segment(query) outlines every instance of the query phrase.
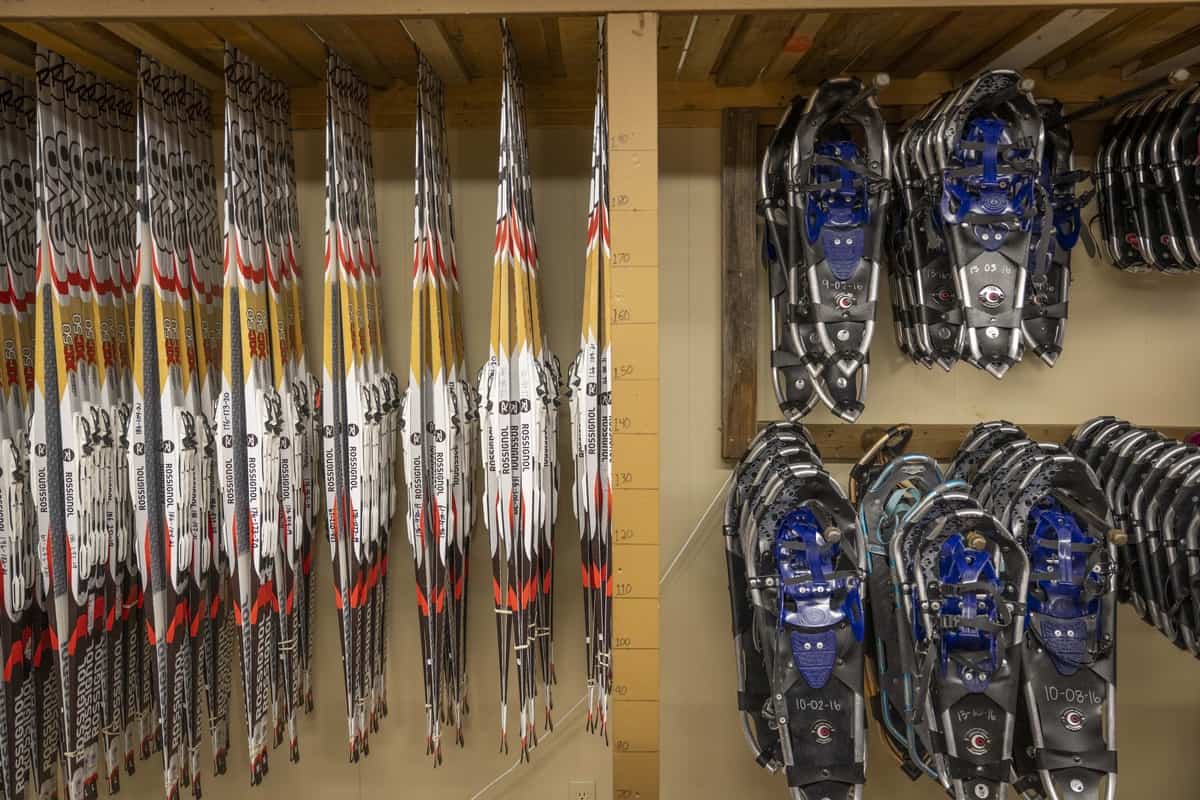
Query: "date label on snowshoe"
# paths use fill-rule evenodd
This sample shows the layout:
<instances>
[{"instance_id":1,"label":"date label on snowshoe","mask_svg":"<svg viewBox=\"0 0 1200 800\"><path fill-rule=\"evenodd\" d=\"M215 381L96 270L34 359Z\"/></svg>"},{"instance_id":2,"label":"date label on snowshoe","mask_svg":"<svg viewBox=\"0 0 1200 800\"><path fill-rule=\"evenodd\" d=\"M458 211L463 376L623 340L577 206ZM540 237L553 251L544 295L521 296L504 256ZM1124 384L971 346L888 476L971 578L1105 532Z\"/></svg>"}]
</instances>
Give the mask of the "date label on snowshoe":
<instances>
[{"instance_id":1,"label":"date label on snowshoe","mask_svg":"<svg viewBox=\"0 0 1200 800\"><path fill-rule=\"evenodd\" d=\"M1048 702L1063 702L1075 705L1085 705L1098 706L1104 702L1104 697L1098 691L1090 689L1082 689L1071 687L1063 688L1047 685L1042 688Z\"/></svg>"},{"instance_id":2,"label":"date label on snowshoe","mask_svg":"<svg viewBox=\"0 0 1200 800\"><path fill-rule=\"evenodd\" d=\"M790 705L793 711L803 713L840 713L843 708L843 704L841 700L834 698L801 698L792 698Z\"/></svg>"}]
</instances>

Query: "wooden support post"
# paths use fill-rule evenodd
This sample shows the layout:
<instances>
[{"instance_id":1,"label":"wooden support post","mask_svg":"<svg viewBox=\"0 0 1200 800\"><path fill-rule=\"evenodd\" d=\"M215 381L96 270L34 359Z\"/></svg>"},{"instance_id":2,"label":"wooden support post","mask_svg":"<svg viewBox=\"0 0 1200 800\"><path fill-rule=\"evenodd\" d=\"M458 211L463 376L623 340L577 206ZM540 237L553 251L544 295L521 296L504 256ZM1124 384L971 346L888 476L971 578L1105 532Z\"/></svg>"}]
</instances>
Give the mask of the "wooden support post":
<instances>
[{"instance_id":1,"label":"wooden support post","mask_svg":"<svg viewBox=\"0 0 1200 800\"><path fill-rule=\"evenodd\" d=\"M722 454L725 459L740 459L755 433L757 394L757 349L758 273L756 219L758 149L757 145L758 111L750 108L734 108L723 111L721 135L722 155L721 189L722 293L722 415L723 421Z\"/></svg>"},{"instance_id":2,"label":"wooden support post","mask_svg":"<svg viewBox=\"0 0 1200 800\"><path fill-rule=\"evenodd\" d=\"M610 188L612 247L614 489L613 494L614 592L614 699L611 715L613 750L613 797L619 800L654 800L659 797L659 449L658 180L657 15L651 12L607 15Z\"/></svg>"}]
</instances>

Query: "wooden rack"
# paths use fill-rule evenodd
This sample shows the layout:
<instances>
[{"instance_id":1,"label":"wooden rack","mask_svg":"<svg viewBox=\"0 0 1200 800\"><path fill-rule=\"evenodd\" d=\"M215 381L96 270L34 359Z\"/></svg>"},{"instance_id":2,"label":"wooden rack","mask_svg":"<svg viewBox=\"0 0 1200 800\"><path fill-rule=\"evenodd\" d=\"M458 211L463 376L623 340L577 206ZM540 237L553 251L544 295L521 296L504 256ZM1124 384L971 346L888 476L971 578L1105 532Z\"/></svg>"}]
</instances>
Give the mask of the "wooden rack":
<instances>
[{"instance_id":1,"label":"wooden rack","mask_svg":"<svg viewBox=\"0 0 1200 800\"><path fill-rule=\"evenodd\" d=\"M743 109L726 118L730 191L743 191L754 170L745 137L756 136L756 127L773 124L788 101L828 76L889 71L894 79L880 99L889 118L898 121L982 67L1019 67L1071 110L1181 66L1200 63L1200 6L1154 0L1111 0L1101 8L1066 0L1039 0L1037 7L1018 7L995 0L705 0L346 0L105 0L0 0L0 69L29 72L35 44L43 44L113 80L132 85L140 49L218 93L223 90L222 40L229 40L293 87L294 125L310 129L324 124L324 44L338 50L374 87L373 115L376 126L411 127L416 64L409 40L419 46L447 82L447 122L455 127L496 125L500 66L496 18L507 13L527 76L532 126L590 124L595 60L594 15L608 14L609 36L612 197L616 461L617 681L620 689L614 712L614 796L620 800L651 800L658 797L658 445L658 127L720 126L726 109ZM739 453L756 427L754 359L727 361L726 394L727 453ZM743 280L735 309L726 307L742 333L756 331L755 266L745 268L745 244L727 249L726 280ZM854 460L880 428L813 425L821 450L832 460ZM966 426L918 426L912 448L945 459L960 442ZM1026 426L1037 439L1062 440L1067 426ZM726 224L744 227L745 219L731 217Z\"/></svg>"}]
</instances>

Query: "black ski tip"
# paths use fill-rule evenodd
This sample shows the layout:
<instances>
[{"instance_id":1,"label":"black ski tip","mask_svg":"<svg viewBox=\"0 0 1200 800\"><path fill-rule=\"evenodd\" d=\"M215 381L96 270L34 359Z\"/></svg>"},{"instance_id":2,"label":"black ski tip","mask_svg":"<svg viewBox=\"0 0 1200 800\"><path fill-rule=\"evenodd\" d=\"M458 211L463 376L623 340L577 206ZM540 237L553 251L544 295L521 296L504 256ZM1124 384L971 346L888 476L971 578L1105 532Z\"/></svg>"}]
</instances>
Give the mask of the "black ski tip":
<instances>
[{"instance_id":1,"label":"black ski tip","mask_svg":"<svg viewBox=\"0 0 1200 800\"><path fill-rule=\"evenodd\" d=\"M134 776L136 769L136 758L134 752L132 750L125 755L125 768L127 775Z\"/></svg>"},{"instance_id":2,"label":"black ski tip","mask_svg":"<svg viewBox=\"0 0 1200 800\"><path fill-rule=\"evenodd\" d=\"M313 694L311 691L307 693L305 703L305 713L312 713L315 707Z\"/></svg>"},{"instance_id":3,"label":"black ski tip","mask_svg":"<svg viewBox=\"0 0 1200 800\"><path fill-rule=\"evenodd\" d=\"M183 786L187 787L191 785L191 777L189 769L183 769L181 775L181 782Z\"/></svg>"},{"instance_id":4,"label":"black ski tip","mask_svg":"<svg viewBox=\"0 0 1200 800\"><path fill-rule=\"evenodd\" d=\"M108 784L108 794L113 795L120 793L120 773L119 769L113 769L108 775L107 786Z\"/></svg>"},{"instance_id":5,"label":"black ski tip","mask_svg":"<svg viewBox=\"0 0 1200 800\"><path fill-rule=\"evenodd\" d=\"M192 797L198 800L202 797L202 789L200 776L198 774L192 782Z\"/></svg>"},{"instance_id":6,"label":"black ski tip","mask_svg":"<svg viewBox=\"0 0 1200 800\"><path fill-rule=\"evenodd\" d=\"M214 754L214 775L218 776L226 774L227 766L227 758L225 750Z\"/></svg>"},{"instance_id":7,"label":"black ski tip","mask_svg":"<svg viewBox=\"0 0 1200 800\"><path fill-rule=\"evenodd\" d=\"M82 800L98 800L98 776L93 774L83 782Z\"/></svg>"},{"instance_id":8,"label":"black ski tip","mask_svg":"<svg viewBox=\"0 0 1200 800\"><path fill-rule=\"evenodd\" d=\"M292 739L290 745L290 759L291 763L298 763L300 760L300 751L298 743L298 740Z\"/></svg>"}]
</instances>

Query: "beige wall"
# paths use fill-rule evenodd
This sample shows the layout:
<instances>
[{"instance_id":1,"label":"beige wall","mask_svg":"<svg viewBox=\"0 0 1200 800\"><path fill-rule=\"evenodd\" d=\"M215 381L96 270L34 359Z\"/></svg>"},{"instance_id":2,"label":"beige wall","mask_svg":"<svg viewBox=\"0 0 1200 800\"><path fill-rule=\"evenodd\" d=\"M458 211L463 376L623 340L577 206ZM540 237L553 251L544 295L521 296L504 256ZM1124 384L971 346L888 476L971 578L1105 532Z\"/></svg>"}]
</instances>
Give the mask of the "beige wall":
<instances>
[{"instance_id":1,"label":"beige wall","mask_svg":"<svg viewBox=\"0 0 1200 800\"><path fill-rule=\"evenodd\" d=\"M356 765L347 764L340 652L328 566L328 549L323 540L318 549L316 712L302 721L300 764L288 763L286 747L271 753L271 771L262 787L249 789L240 698L234 697L234 738L227 775L218 779L207 773L210 758L205 750L204 796L211 798L404 798L408 800L466 800L517 759L516 686L510 686L510 755L499 755L496 647L491 607L490 560L486 531L477 531L471 565L470 718L466 728L466 749L455 747L449 729L444 740L444 765L435 770L424 752L424 711L412 570L404 530L399 522L392 526L393 545L388 678L390 715L370 741L371 755ZM544 262L545 315L554 349L566 365L578 349L591 130L532 130L531 139L539 243ZM465 322L469 363L475 371L486 356L495 214L497 134L486 129L451 133L451 156L459 237L458 253L465 294ZM391 130L375 133L375 156L384 274L382 287L389 363L397 373L407 377L412 246L413 132ZM487 799L559 800L567 796L567 781L578 778L596 781L599 797L611 797L611 752L599 737L584 732L582 706L532 755L532 760L483 796ZM567 488L561 494L556 560L558 583L556 613L557 708L559 717L584 694L581 595L578 578L578 535ZM307 345L311 357L320 358L324 164L322 132L306 130L296 138L304 256ZM139 762L134 778L123 777L123 796L146 799L161 797L160 761ZM571 468L564 460L563 480L572 480Z\"/></svg>"},{"instance_id":2,"label":"beige wall","mask_svg":"<svg viewBox=\"0 0 1200 800\"><path fill-rule=\"evenodd\" d=\"M1075 423L1098 413L1115 413L1146 424L1200 425L1200 346L1194 333L1200 300L1200 279L1127 275L1078 255L1066 351L1054 371L1028 359L1000 382L964 364L947 374L908 364L895 348L886 297L880 303L881 324L873 350L871 383L863 422L971 422L998 417L1037 423ZM660 139L662 413L662 563L668 565L729 473L720 458L720 258L719 130L665 130ZM784 780L756 767L741 734L735 704L735 678L718 504L662 589L662 800L763 800L786 797ZM1125 613L1120 635L1119 732L1121 798L1196 798L1200 772L1195 743L1200 739L1200 663L1170 646L1158 634ZM871 741L867 797L900 800L943 796L931 782L909 783L875 738ZM767 373L768 338L764 311L758 393L760 418L778 417ZM832 421L823 410L812 421ZM834 469L844 482L845 466Z\"/></svg>"}]
</instances>

